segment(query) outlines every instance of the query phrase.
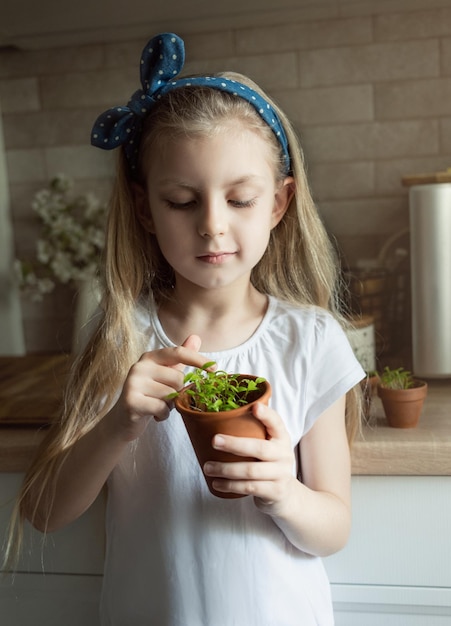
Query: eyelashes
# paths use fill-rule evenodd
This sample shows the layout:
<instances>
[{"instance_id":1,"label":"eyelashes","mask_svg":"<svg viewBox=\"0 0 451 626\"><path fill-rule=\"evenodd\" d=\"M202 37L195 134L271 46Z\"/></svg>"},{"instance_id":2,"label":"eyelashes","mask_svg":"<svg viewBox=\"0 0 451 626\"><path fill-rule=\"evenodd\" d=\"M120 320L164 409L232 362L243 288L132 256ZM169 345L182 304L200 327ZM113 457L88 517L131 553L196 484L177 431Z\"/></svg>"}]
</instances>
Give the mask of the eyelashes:
<instances>
[{"instance_id":1,"label":"eyelashes","mask_svg":"<svg viewBox=\"0 0 451 626\"><path fill-rule=\"evenodd\" d=\"M199 205L198 201L194 199L186 202L176 202L166 198L165 202L167 206L171 209L180 210L185 210L193 208L197 208ZM234 208L249 208L254 207L257 201L257 197L245 200L235 200L233 199L227 200L228 205L232 206Z\"/></svg>"},{"instance_id":2,"label":"eyelashes","mask_svg":"<svg viewBox=\"0 0 451 626\"><path fill-rule=\"evenodd\" d=\"M231 200L228 202L234 206L234 207L239 208L249 208L255 206L256 202L256 198L251 198L253 199L245 200Z\"/></svg>"},{"instance_id":3,"label":"eyelashes","mask_svg":"<svg viewBox=\"0 0 451 626\"><path fill-rule=\"evenodd\" d=\"M165 200L166 205L170 208L173 209L182 210L190 208L195 205L195 201L191 201L182 203L176 202L169 200Z\"/></svg>"}]
</instances>

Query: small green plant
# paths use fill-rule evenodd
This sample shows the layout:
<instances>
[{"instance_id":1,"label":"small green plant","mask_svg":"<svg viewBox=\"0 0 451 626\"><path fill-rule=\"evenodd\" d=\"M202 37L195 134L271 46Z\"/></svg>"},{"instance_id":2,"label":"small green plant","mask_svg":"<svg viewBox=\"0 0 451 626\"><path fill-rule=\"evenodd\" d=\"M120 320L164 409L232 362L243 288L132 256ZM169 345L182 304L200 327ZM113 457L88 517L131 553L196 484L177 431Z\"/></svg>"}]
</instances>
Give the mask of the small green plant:
<instances>
[{"instance_id":1,"label":"small green plant","mask_svg":"<svg viewBox=\"0 0 451 626\"><path fill-rule=\"evenodd\" d=\"M381 386L386 388L393 389L408 389L414 386L414 380L411 372L406 370L402 367L397 369L390 369L387 365L383 371L380 375L380 382Z\"/></svg>"},{"instance_id":2,"label":"small green plant","mask_svg":"<svg viewBox=\"0 0 451 626\"><path fill-rule=\"evenodd\" d=\"M198 368L184 376L184 385L194 385L185 392L191 397L191 408L199 411L214 412L233 410L253 400L252 395L259 391L260 384L265 382L265 378L244 378L237 374L231 374L222 370L208 371L216 363L212 361L204 364L203 368ZM179 396L179 391L169 395L168 400Z\"/></svg>"}]
</instances>

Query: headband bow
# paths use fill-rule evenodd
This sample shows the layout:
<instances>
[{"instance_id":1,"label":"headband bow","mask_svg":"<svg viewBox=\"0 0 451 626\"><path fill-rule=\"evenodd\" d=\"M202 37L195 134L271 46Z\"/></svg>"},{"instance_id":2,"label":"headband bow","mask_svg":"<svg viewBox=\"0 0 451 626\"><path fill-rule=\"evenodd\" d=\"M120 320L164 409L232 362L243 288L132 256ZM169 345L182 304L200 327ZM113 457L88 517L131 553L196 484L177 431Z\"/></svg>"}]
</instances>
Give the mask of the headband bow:
<instances>
[{"instance_id":1,"label":"headband bow","mask_svg":"<svg viewBox=\"0 0 451 626\"><path fill-rule=\"evenodd\" d=\"M258 93L248 86L233 80L221 77L207 76L175 79L184 66L185 56L184 41L173 33L163 33L151 39L145 47L141 55L140 75L142 88L134 93L126 106L114 107L101 114L97 119L92 129L91 138L92 145L107 150L123 145L132 173L136 173L139 147L144 120L156 102L165 94L177 88L185 86L205 86L230 93L249 102L274 132L283 150L286 173L290 168L290 160L287 137L279 117L271 105Z\"/></svg>"}]
</instances>

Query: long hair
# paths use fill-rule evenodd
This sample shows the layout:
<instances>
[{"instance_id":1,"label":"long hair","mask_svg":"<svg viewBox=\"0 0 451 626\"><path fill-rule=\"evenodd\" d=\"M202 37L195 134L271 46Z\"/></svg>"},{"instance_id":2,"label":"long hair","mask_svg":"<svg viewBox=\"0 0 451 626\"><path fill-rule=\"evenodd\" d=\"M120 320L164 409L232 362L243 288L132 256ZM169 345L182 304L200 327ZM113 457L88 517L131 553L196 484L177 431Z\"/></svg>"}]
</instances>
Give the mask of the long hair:
<instances>
[{"instance_id":1,"label":"long hair","mask_svg":"<svg viewBox=\"0 0 451 626\"><path fill-rule=\"evenodd\" d=\"M66 389L64 410L60 419L51 425L47 435L25 477L12 520L6 562L11 564L18 553L26 510L31 522L36 521L38 507L50 512L60 469L73 444L97 424L112 406L132 364L137 360L145 348L145 338L138 335L134 321L134 312L139 298L152 297L157 304L169 296L174 280L173 271L161 253L155 237L142 229L134 199L134 186L124 154L121 150L117 162L117 170L110 203L101 280L103 295L97 328L86 347L74 363ZM298 305L315 305L330 311L337 319L341 319L338 292L338 262L311 196L306 176L301 148L295 132L282 110L249 79L237 73L218 74L247 84L260 93L270 102L280 117L288 139L295 193L283 218L271 232L269 244L262 258L251 274L252 283L261 292ZM250 104L238 97L211 88L186 86L169 92L155 106L146 119L140 147L139 168L141 181L143 185L150 151L155 145L164 146L165 140L183 137L212 136L232 120L240 121L243 127L259 134L271 147L277 180L282 181L286 175L281 150L275 135ZM358 395L354 390L348 394L347 413L348 438L351 442L359 424ZM33 493L34 511L28 507L30 493ZM40 527L46 527L46 519L40 521Z\"/></svg>"}]
</instances>

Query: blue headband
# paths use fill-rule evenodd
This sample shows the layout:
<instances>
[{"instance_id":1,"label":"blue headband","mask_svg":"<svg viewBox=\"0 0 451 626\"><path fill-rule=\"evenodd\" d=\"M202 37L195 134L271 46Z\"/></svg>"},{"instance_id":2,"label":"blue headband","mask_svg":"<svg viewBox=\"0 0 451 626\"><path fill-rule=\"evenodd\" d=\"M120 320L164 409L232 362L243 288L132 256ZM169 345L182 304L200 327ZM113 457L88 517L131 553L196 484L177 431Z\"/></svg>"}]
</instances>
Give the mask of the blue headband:
<instances>
[{"instance_id":1,"label":"blue headband","mask_svg":"<svg viewBox=\"0 0 451 626\"><path fill-rule=\"evenodd\" d=\"M271 105L259 94L249 87L236 81L220 77L209 76L175 79L183 67L185 58L184 41L175 34L163 33L151 39L142 51L140 71L142 89L136 91L126 106L111 108L100 115L94 124L91 135L91 145L108 150L123 145L132 173L136 174L139 146L144 120L158 100L165 94L180 87L189 86L205 86L233 94L242 98L251 104L276 135L284 154L286 172L290 171L290 160L287 137L279 117Z\"/></svg>"}]
</instances>

